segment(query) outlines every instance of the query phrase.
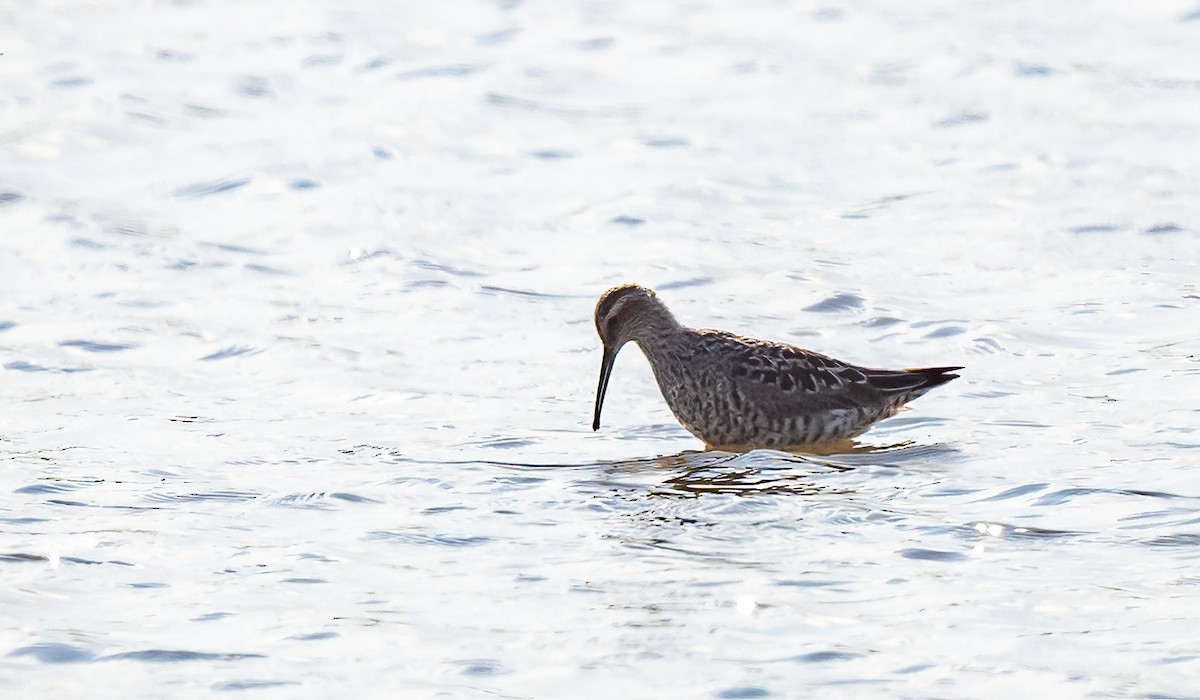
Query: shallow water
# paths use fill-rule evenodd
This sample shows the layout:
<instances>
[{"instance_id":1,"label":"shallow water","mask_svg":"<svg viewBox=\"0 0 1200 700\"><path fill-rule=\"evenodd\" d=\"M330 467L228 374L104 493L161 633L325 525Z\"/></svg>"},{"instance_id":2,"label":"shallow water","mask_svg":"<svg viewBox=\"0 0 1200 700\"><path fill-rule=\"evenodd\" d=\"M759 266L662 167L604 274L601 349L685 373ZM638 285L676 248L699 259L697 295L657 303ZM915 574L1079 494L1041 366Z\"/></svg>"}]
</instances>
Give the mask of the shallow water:
<instances>
[{"instance_id":1,"label":"shallow water","mask_svg":"<svg viewBox=\"0 0 1200 700\"><path fill-rule=\"evenodd\" d=\"M575 3L199 3L17 3L0 13L0 452L0 690L8 697L186 697L244 690L256 696L501 697L1188 697L1200 696L1200 479L1200 120L1200 11L1194 3L984 4ZM601 290L627 280L654 286L684 322L788 341L870 366L967 365L967 371L862 438L877 450L827 456L707 452L672 419L634 347L619 355L600 433L589 430L599 353L590 314Z\"/></svg>"}]
</instances>

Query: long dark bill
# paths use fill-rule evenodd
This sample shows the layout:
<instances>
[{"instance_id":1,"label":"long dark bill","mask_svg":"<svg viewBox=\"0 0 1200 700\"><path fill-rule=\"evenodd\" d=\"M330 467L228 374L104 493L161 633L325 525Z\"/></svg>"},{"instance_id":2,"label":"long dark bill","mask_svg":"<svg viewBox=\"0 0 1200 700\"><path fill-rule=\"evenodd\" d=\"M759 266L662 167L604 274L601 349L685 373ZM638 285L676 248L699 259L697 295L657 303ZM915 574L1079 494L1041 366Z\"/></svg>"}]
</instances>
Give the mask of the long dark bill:
<instances>
[{"instance_id":1,"label":"long dark bill","mask_svg":"<svg viewBox=\"0 0 1200 700\"><path fill-rule=\"evenodd\" d=\"M595 405L593 427L594 431L599 429L602 405L613 366L615 361L616 351L605 346L603 352L596 398Z\"/></svg>"}]
</instances>

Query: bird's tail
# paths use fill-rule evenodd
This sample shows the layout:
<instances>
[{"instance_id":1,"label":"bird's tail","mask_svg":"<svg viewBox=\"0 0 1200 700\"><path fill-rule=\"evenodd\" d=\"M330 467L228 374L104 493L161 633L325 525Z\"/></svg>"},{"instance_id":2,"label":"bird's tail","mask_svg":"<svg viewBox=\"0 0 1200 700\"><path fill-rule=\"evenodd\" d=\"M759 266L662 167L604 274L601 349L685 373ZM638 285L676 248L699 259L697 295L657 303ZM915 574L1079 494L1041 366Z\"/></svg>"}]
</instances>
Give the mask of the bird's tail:
<instances>
[{"instance_id":1,"label":"bird's tail","mask_svg":"<svg viewBox=\"0 0 1200 700\"><path fill-rule=\"evenodd\" d=\"M954 367L918 368L899 370L869 370L865 372L869 385L886 394L904 395L900 403L906 402L923 394L933 388L959 377L954 372L964 367Z\"/></svg>"}]
</instances>

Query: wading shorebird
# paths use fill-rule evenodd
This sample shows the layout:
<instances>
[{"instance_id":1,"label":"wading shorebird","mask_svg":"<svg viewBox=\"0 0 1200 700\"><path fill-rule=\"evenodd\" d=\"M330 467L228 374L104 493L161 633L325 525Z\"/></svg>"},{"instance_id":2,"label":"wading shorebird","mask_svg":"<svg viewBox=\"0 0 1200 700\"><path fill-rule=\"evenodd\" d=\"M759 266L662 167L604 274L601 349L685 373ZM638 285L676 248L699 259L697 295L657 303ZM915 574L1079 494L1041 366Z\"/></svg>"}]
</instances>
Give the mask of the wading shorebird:
<instances>
[{"instance_id":1,"label":"wading shorebird","mask_svg":"<svg viewBox=\"0 0 1200 700\"><path fill-rule=\"evenodd\" d=\"M897 412L904 404L957 377L953 372L962 366L895 370L868 369L783 343L753 339L722 331L690 328L679 323L654 291L634 283L611 288L600 297L595 310L595 324L604 348L595 404L593 430L599 429L603 401L616 355L626 342L636 342L649 361L665 401L684 428L711 447L799 447L847 440L868 430L872 424Z\"/></svg>"}]
</instances>

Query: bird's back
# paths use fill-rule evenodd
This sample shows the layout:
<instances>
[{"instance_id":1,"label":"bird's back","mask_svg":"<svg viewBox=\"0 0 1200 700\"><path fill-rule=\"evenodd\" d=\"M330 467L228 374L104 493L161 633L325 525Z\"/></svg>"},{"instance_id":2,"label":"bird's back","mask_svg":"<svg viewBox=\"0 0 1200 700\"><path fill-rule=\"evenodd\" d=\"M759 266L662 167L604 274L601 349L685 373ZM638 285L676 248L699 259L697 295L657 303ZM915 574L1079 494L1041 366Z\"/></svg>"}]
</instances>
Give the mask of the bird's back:
<instances>
[{"instance_id":1,"label":"bird's back","mask_svg":"<svg viewBox=\"0 0 1200 700\"><path fill-rule=\"evenodd\" d=\"M876 370L858 366L788 344L752 339L721 331L684 329L670 337L642 344L669 406L684 427L711 446L740 445L787 446L846 439L867 430L871 425L927 391L956 377L951 367L904 370Z\"/></svg>"}]
</instances>

